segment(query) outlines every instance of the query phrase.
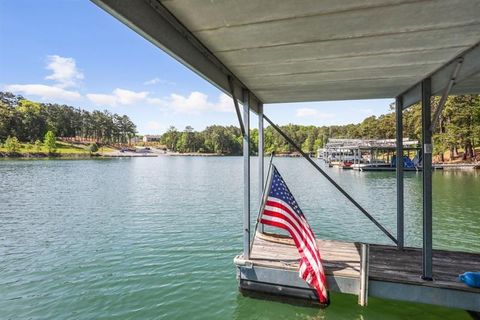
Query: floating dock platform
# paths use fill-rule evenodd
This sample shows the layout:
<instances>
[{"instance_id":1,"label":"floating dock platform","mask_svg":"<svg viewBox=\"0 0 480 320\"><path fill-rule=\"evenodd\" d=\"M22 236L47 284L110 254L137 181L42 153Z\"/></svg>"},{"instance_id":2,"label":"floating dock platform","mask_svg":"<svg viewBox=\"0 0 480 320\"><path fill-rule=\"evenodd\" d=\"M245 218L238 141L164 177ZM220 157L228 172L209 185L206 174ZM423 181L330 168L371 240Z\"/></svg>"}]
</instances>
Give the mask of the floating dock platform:
<instances>
[{"instance_id":1,"label":"floating dock platform","mask_svg":"<svg viewBox=\"0 0 480 320\"><path fill-rule=\"evenodd\" d=\"M362 260L362 244L358 243L327 240L317 240L326 272L330 291L359 295L359 303L366 305L368 296L389 299L437 305L480 312L480 289L469 287L458 280L458 275L468 271L478 270L480 263L480 254L439 250L433 250L433 281L422 280L422 250L414 248L407 248L400 250L393 246L381 245L368 245L367 253ZM237 275L240 289L315 301L317 300L316 293L298 275L298 251L290 238L268 234L257 233L254 240L250 257L246 260L241 254L234 259L237 269ZM362 278L367 281L362 284Z\"/></svg>"}]
</instances>

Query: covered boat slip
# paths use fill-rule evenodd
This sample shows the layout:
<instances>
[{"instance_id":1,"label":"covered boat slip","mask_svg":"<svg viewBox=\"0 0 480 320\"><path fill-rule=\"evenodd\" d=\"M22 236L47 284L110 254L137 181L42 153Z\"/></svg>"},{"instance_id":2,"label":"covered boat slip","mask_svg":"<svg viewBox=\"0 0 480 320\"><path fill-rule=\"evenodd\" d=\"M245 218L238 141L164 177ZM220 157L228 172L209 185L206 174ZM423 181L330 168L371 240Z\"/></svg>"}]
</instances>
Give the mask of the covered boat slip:
<instances>
[{"instance_id":1,"label":"covered boat slip","mask_svg":"<svg viewBox=\"0 0 480 320\"><path fill-rule=\"evenodd\" d=\"M422 147L424 156L423 187L423 245L421 250L404 248L404 208L403 161L396 161L396 213L397 221L396 232L390 232L375 220L375 213L369 213L337 184L311 158L305 157L339 192L338 197L345 196L385 234L395 246L389 247L372 245L363 255L371 262L359 270L364 272L362 292L380 297L437 304L479 311L480 291L468 288L455 280L459 272L479 270L480 266L478 255L433 250L432 231L432 133L448 94L480 94L480 0L414 0L319 1L313 0L281 1L273 0L215 1L193 0L93 0L98 5L157 46L232 97L244 138L244 162L243 255L236 260L242 284L255 282L257 290L266 290L272 284L296 296L306 289L294 271L295 261L286 267L267 260L269 254L281 253L283 246L259 246L262 240L256 239L251 253L250 166L250 111L259 114L259 170L257 180L264 186L263 132L265 120L287 139L286 135L263 113L263 104L314 101L396 98L396 155L404 154L402 111L420 100L422 105ZM321 242L321 251L327 258L327 270L332 266L333 280L341 279L342 272L355 273L358 259L357 245L334 242ZM345 282L338 280L338 289L343 292L358 292L358 278L345 276ZM341 248L356 261L349 268L340 254ZM443 96L438 105L431 106L432 95ZM243 116L237 101L243 103ZM343 264L343 272L334 268ZM260 260L270 265L256 265ZM288 259L295 260L296 256L288 254Z\"/></svg>"}]
</instances>

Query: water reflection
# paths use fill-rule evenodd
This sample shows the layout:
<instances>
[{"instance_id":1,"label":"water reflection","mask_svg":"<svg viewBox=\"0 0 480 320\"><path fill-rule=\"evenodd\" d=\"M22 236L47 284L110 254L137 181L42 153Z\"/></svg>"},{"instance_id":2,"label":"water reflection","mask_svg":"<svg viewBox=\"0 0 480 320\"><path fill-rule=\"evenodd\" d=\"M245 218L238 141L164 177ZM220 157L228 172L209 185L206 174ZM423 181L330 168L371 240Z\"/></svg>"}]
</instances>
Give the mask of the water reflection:
<instances>
[{"instance_id":1,"label":"water reflection","mask_svg":"<svg viewBox=\"0 0 480 320\"><path fill-rule=\"evenodd\" d=\"M384 320L395 319L413 319L432 320L436 319L453 320L470 319L469 314L465 311L434 306L403 302L379 299L370 297L368 307L359 307L356 296L336 293L331 293L331 305L324 309L302 306L287 299L269 296L263 296L263 298L255 298L244 296L240 292L237 296L233 319L239 320L280 319L325 320L350 319L367 320L380 319Z\"/></svg>"}]
</instances>

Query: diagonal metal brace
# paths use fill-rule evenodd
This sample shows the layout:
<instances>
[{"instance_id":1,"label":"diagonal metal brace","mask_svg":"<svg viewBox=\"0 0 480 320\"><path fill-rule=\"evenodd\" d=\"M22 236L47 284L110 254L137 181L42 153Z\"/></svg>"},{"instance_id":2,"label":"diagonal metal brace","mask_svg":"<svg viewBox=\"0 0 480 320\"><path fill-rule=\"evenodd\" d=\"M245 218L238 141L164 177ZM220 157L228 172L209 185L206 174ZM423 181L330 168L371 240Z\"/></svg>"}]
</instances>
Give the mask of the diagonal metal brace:
<instances>
[{"instance_id":1,"label":"diagonal metal brace","mask_svg":"<svg viewBox=\"0 0 480 320\"><path fill-rule=\"evenodd\" d=\"M239 123L242 136L243 137L245 137L246 133L243 121L241 115L240 109L238 103L238 101L235 95L234 85L233 84L233 80L231 76L228 76L228 81L230 89L236 112Z\"/></svg>"},{"instance_id":2,"label":"diagonal metal brace","mask_svg":"<svg viewBox=\"0 0 480 320\"><path fill-rule=\"evenodd\" d=\"M459 58L452 73L452 75L445 89L437 107L434 114L432 122L430 127L430 131L433 133L439 120L444 107L451 90L459 73L464 59L463 58Z\"/></svg>"},{"instance_id":3,"label":"diagonal metal brace","mask_svg":"<svg viewBox=\"0 0 480 320\"><path fill-rule=\"evenodd\" d=\"M371 215L338 184L322 169L306 154L302 151L300 147L265 115L263 117L283 138L290 144L311 164L339 191L354 205L371 221L387 236L396 244L398 243L397 239L387 230Z\"/></svg>"}]
</instances>

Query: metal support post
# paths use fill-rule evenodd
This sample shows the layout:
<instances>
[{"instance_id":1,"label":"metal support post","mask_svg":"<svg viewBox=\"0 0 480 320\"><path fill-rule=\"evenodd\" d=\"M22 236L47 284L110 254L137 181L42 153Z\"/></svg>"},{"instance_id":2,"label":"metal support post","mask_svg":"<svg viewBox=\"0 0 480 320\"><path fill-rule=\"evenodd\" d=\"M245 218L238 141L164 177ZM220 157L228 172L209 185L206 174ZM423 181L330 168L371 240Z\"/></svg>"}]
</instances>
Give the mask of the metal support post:
<instances>
[{"instance_id":1,"label":"metal support post","mask_svg":"<svg viewBox=\"0 0 480 320\"><path fill-rule=\"evenodd\" d=\"M243 122L245 130L245 133L243 137L243 149L244 171L244 197L243 212L244 218L243 222L244 234L244 258L249 260L250 256L250 143L249 136L250 138L249 125L250 120L249 113L250 113L249 106L249 92L244 89L243 96Z\"/></svg>"},{"instance_id":2,"label":"metal support post","mask_svg":"<svg viewBox=\"0 0 480 320\"><path fill-rule=\"evenodd\" d=\"M259 192L259 207L261 204L263 199L264 177L264 130L263 109L263 105L259 105L258 108L258 162ZM264 226L262 223L260 227L260 232L264 233Z\"/></svg>"},{"instance_id":3,"label":"metal support post","mask_svg":"<svg viewBox=\"0 0 480 320\"><path fill-rule=\"evenodd\" d=\"M358 304L361 306L367 306L368 302L368 296L369 264L369 245L362 242L361 247L361 257L360 280L360 284L358 300Z\"/></svg>"},{"instance_id":4,"label":"metal support post","mask_svg":"<svg viewBox=\"0 0 480 320\"><path fill-rule=\"evenodd\" d=\"M430 129L431 127L431 82L430 77L422 81L422 121L423 167L423 249L423 269L422 278L425 280L432 280L432 133Z\"/></svg>"},{"instance_id":5,"label":"metal support post","mask_svg":"<svg viewBox=\"0 0 480 320\"><path fill-rule=\"evenodd\" d=\"M404 246L404 173L403 166L404 168L403 157L403 115L402 110L403 110L401 97L397 97L395 105L396 117L396 169L397 201L397 249L402 250Z\"/></svg>"}]
</instances>

